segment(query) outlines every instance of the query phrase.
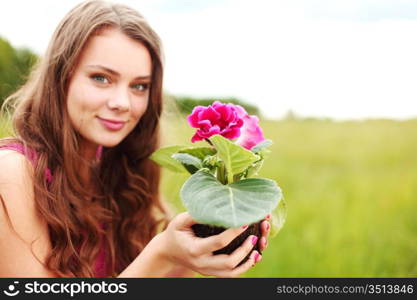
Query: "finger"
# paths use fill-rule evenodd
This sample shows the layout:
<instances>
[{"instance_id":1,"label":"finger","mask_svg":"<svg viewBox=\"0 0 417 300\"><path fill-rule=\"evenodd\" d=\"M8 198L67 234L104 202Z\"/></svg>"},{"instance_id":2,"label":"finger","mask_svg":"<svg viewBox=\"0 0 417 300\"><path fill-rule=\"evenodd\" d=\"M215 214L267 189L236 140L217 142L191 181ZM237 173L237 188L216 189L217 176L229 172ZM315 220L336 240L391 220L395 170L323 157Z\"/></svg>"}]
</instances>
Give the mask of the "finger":
<instances>
[{"instance_id":1,"label":"finger","mask_svg":"<svg viewBox=\"0 0 417 300\"><path fill-rule=\"evenodd\" d=\"M245 231L249 227L246 225L241 227L235 228L230 228L217 235L209 236L211 237L201 238L199 242L199 247L198 251L200 254L205 253L210 253L223 248L229 244L238 236Z\"/></svg>"},{"instance_id":2,"label":"finger","mask_svg":"<svg viewBox=\"0 0 417 300\"><path fill-rule=\"evenodd\" d=\"M263 221L261 224L261 235L262 235L260 240L259 241L259 249L262 251L266 248L267 244L267 238L269 234L270 230L270 225L268 221Z\"/></svg>"},{"instance_id":3,"label":"finger","mask_svg":"<svg viewBox=\"0 0 417 300\"><path fill-rule=\"evenodd\" d=\"M204 263L202 263L202 267L208 269L213 269L221 271L223 270L230 271L234 269L252 250L255 246L259 238L251 234L244 242L241 246L237 248L229 255L225 254L221 254L213 255L205 258Z\"/></svg>"},{"instance_id":4,"label":"finger","mask_svg":"<svg viewBox=\"0 0 417 300\"><path fill-rule=\"evenodd\" d=\"M189 227L194 224L198 224L197 223L191 216L188 212L184 212L179 214L174 218L175 221L174 226L176 229L180 229L185 227Z\"/></svg>"},{"instance_id":5,"label":"finger","mask_svg":"<svg viewBox=\"0 0 417 300\"><path fill-rule=\"evenodd\" d=\"M226 264L230 269L234 269L252 250L254 248L258 241L258 237L253 235L250 235L246 240L240 247L234 250L232 254L230 254Z\"/></svg>"},{"instance_id":6,"label":"finger","mask_svg":"<svg viewBox=\"0 0 417 300\"><path fill-rule=\"evenodd\" d=\"M261 239L259 241L259 247L260 251L264 251L266 248L268 244L268 242L266 238L265 237L261 237Z\"/></svg>"},{"instance_id":7,"label":"finger","mask_svg":"<svg viewBox=\"0 0 417 300\"><path fill-rule=\"evenodd\" d=\"M270 226L269 222L265 220L266 221L262 221L261 226L261 230L262 236L267 237L270 231Z\"/></svg>"},{"instance_id":8,"label":"finger","mask_svg":"<svg viewBox=\"0 0 417 300\"><path fill-rule=\"evenodd\" d=\"M238 267L235 268L231 271L223 271L218 272L220 278L221 277L237 277L246 272L253 266L262 259L262 257L256 250L251 253L251 254L250 258L244 263Z\"/></svg>"}]
</instances>

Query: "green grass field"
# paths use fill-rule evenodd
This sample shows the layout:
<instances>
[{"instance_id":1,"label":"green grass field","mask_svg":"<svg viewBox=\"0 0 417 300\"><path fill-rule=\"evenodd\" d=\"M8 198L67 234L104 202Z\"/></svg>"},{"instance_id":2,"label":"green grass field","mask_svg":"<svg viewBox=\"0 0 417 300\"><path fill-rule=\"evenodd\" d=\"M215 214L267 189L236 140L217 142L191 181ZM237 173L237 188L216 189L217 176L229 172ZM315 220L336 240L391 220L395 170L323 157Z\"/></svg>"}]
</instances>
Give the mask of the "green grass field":
<instances>
[{"instance_id":1,"label":"green grass field","mask_svg":"<svg viewBox=\"0 0 417 300\"><path fill-rule=\"evenodd\" d=\"M283 190L287 206L287 219L283 228L275 238L269 240L269 246L263 254L263 260L245 276L252 277L417 277L417 121L398 122L382 120L357 122L305 121L265 121L262 125L266 137L274 141L271 155L265 162L260 176L275 179ZM188 143L192 133L185 122L177 120L165 121L163 128L165 145L170 144ZM177 195L185 178L165 170L163 180L163 194L180 211L184 210Z\"/></svg>"},{"instance_id":2,"label":"green grass field","mask_svg":"<svg viewBox=\"0 0 417 300\"><path fill-rule=\"evenodd\" d=\"M266 137L273 140L272 153L265 163L260 175L276 180L283 190L287 206L287 221L280 233L274 238L269 240L269 246L263 254L263 260L244 276L254 277L417 277L417 121L399 122L384 120L380 121L348 122L305 121L268 121L262 123ZM168 116L163 121L163 145L189 143L192 131L183 120ZM179 199L179 190L186 177L164 170L162 189L165 198L178 211L184 211Z\"/></svg>"}]
</instances>

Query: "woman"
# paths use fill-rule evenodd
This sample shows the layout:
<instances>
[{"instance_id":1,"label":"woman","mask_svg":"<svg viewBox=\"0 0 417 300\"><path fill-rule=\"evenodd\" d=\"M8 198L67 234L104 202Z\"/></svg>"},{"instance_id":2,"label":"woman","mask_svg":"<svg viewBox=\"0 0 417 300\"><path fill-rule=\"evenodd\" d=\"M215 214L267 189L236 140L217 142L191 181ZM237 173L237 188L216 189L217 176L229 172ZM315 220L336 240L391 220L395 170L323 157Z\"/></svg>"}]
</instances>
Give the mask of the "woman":
<instances>
[{"instance_id":1,"label":"woman","mask_svg":"<svg viewBox=\"0 0 417 300\"><path fill-rule=\"evenodd\" d=\"M213 255L212 252L225 246L247 228L229 229L218 235L203 239L195 237L190 226L195 223L188 213L181 213L171 220L158 194L160 171L148 158L158 145L158 124L162 108L162 80L163 70L160 40L141 15L126 6L97 1L88 1L78 5L68 13L56 29L45 55L25 85L5 102L16 101L13 119L15 138L2 139L0 155L0 201L0 277L104 277L191 276L196 272L205 275L224 277L239 276L262 258L255 250L247 262L237 267L238 263L249 253L257 241L264 250L269 226L267 221L262 223L263 237L258 241L251 235L239 249L229 255Z\"/></svg>"}]
</instances>

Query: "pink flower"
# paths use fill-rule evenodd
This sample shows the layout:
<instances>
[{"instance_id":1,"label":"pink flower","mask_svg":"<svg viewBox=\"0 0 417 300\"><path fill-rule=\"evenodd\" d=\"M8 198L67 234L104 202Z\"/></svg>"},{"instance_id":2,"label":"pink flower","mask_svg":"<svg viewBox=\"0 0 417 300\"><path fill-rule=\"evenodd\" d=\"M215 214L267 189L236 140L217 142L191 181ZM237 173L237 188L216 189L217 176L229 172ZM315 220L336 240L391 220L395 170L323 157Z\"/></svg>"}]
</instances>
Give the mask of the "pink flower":
<instances>
[{"instance_id":1,"label":"pink flower","mask_svg":"<svg viewBox=\"0 0 417 300\"><path fill-rule=\"evenodd\" d=\"M259 125L259 118L253 115L248 115L244 108L238 105L230 104L223 104L217 101L208 107L200 106L196 106L187 118L188 121L191 126L198 129L192 138L192 142L201 141L214 135L219 134L231 140L238 138L236 142L238 144L249 150L254 146L265 140L263 133Z\"/></svg>"},{"instance_id":2,"label":"pink flower","mask_svg":"<svg viewBox=\"0 0 417 300\"><path fill-rule=\"evenodd\" d=\"M196 106L187 118L190 125L194 128L199 128L190 141L194 142L203 140L217 134L219 134L228 139L234 139L240 137L240 128L244 125L242 120L237 113L236 106L232 104L223 104L217 101L216 100L213 104L207 107L201 106Z\"/></svg>"},{"instance_id":3,"label":"pink flower","mask_svg":"<svg viewBox=\"0 0 417 300\"><path fill-rule=\"evenodd\" d=\"M241 136L237 139L236 143L240 145L249 150L256 145L261 142L265 140L262 130L259 125L259 120L257 116L253 115L248 115L244 108L236 104L235 108L237 112L239 117L243 120L244 125L241 128Z\"/></svg>"}]
</instances>

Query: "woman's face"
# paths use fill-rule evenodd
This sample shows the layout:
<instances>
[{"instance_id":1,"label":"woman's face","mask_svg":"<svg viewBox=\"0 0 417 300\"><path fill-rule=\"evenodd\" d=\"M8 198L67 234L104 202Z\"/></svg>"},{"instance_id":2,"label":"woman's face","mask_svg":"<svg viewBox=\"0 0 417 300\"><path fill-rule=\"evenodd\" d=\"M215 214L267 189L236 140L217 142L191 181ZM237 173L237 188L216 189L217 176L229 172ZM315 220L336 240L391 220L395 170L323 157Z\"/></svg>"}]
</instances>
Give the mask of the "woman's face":
<instances>
[{"instance_id":1,"label":"woman's face","mask_svg":"<svg viewBox=\"0 0 417 300\"><path fill-rule=\"evenodd\" d=\"M135 127L146 110L148 103L152 66L150 54L144 45L130 38L117 29L105 29L98 35L92 37L87 44L70 80L67 98L67 108L72 125L79 133L87 145L103 145L107 147L113 147L120 143Z\"/></svg>"}]
</instances>

